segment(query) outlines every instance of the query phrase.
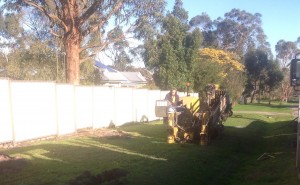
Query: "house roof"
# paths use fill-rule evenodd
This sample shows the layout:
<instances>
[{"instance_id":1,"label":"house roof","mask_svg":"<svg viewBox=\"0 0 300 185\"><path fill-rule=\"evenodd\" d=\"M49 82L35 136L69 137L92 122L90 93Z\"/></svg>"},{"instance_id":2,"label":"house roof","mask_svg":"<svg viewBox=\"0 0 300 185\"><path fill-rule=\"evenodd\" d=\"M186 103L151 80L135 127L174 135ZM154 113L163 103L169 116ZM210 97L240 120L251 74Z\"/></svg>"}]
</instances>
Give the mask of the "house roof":
<instances>
[{"instance_id":1,"label":"house roof","mask_svg":"<svg viewBox=\"0 0 300 185\"><path fill-rule=\"evenodd\" d=\"M117 72L104 71L103 74L104 75L104 79L102 80L106 81L123 82L125 82L129 80L121 74L121 73L117 71Z\"/></svg>"},{"instance_id":2,"label":"house roof","mask_svg":"<svg viewBox=\"0 0 300 185\"><path fill-rule=\"evenodd\" d=\"M97 68L105 69L110 72L118 72L118 71L105 65L99 61L95 61L95 66L99 67Z\"/></svg>"},{"instance_id":3,"label":"house roof","mask_svg":"<svg viewBox=\"0 0 300 185\"><path fill-rule=\"evenodd\" d=\"M99 61L95 61L95 66L98 68L103 70L103 81L109 83L113 83L130 84L146 84L147 82L140 72L120 72L116 70L105 65Z\"/></svg>"},{"instance_id":4,"label":"house roof","mask_svg":"<svg viewBox=\"0 0 300 185\"><path fill-rule=\"evenodd\" d=\"M147 83L146 79L142 76L140 72L121 72L122 75L126 77L129 81L133 82L142 83Z\"/></svg>"}]
</instances>

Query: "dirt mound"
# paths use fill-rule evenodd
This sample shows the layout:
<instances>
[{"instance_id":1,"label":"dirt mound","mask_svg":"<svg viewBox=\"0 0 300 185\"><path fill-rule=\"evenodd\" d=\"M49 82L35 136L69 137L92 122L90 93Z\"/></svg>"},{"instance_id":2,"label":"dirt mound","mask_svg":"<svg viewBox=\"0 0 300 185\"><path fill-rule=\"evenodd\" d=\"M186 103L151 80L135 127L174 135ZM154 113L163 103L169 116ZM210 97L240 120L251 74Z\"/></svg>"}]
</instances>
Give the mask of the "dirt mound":
<instances>
[{"instance_id":1,"label":"dirt mound","mask_svg":"<svg viewBox=\"0 0 300 185\"><path fill-rule=\"evenodd\" d=\"M119 130L113 129L109 129L103 128L101 129L83 129L78 131L77 136L90 136L104 138L112 138L110 139L117 138L123 138L128 139L132 137L127 133Z\"/></svg>"},{"instance_id":2,"label":"dirt mound","mask_svg":"<svg viewBox=\"0 0 300 185\"><path fill-rule=\"evenodd\" d=\"M122 169L114 168L116 169L108 170L110 171L105 171L102 173L96 175L92 175L90 171L86 171L74 179L70 180L69 184L72 185L100 185L104 183L106 184L113 185L122 185L124 179L121 178L125 177L128 173L128 172Z\"/></svg>"},{"instance_id":3,"label":"dirt mound","mask_svg":"<svg viewBox=\"0 0 300 185\"><path fill-rule=\"evenodd\" d=\"M12 173L17 171L22 170L27 163L27 161L26 160L19 157L12 157L5 154L1 154L0 152L0 173Z\"/></svg>"},{"instance_id":4,"label":"dirt mound","mask_svg":"<svg viewBox=\"0 0 300 185\"><path fill-rule=\"evenodd\" d=\"M124 132L119 130L105 129L99 129L94 131L94 136L101 137L116 138L130 138L130 135Z\"/></svg>"},{"instance_id":5,"label":"dirt mound","mask_svg":"<svg viewBox=\"0 0 300 185\"><path fill-rule=\"evenodd\" d=\"M0 162L5 161L11 160L14 159L14 158L4 154L0 154Z\"/></svg>"}]
</instances>

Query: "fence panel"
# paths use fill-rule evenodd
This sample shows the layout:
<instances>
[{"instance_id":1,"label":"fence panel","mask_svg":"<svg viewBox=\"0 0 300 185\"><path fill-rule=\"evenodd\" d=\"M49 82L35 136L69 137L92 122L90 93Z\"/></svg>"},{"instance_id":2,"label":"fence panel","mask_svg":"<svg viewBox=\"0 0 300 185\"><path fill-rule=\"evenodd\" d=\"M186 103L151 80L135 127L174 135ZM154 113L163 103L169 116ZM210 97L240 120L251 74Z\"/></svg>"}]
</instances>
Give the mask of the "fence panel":
<instances>
[{"instance_id":1,"label":"fence panel","mask_svg":"<svg viewBox=\"0 0 300 185\"><path fill-rule=\"evenodd\" d=\"M15 140L16 142L28 140L52 135L56 135L57 129L56 109L55 96L55 84L47 82L23 82L11 81L11 87L12 105Z\"/></svg>"},{"instance_id":2,"label":"fence panel","mask_svg":"<svg viewBox=\"0 0 300 185\"><path fill-rule=\"evenodd\" d=\"M135 122L145 121L147 120L149 116L148 115L148 90L146 89L134 89L133 92L133 117Z\"/></svg>"},{"instance_id":3,"label":"fence panel","mask_svg":"<svg viewBox=\"0 0 300 185\"><path fill-rule=\"evenodd\" d=\"M93 126L93 89L92 87L84 86L75 86L75 104L76 110L75 108L76 120L76 125L77 129L88 128Z\"/></svg>"},{"instance_id":4,"label":"fence panel","mask_svg":"<svg viewBox=\"0 0 300 185\"><path fill-rule=\"evenodd\" d=\"M114 109L114 88L110 87L105 87L96 86L93 90L93 107L94 105L93 112L94 110L93 117L93 127L95 128L108 127L111 121L112 122L113 121Z\"/></svg>"},{"instance_id":5,"label":"fence panel","mask_svg":"<svg viewBox=\"0 0 300 185\"><path fill-rule=\"evenodd\" d=\"M134 121L133 116L133 104L132 106L133 98L133 89L129 88L115 88L114 99L114 123L118 126L123 125L121 124L132 122Z\"/></svg>"},{"instance_id":6,"label":"fence panel","mask_svg":"<svg viewBox=\"0 0 300 185\"><path fill-rule=\"evenodd\" d=\"M160 100L164 100L166 95L167 94L171 91L161 91L160 96Z\"/></svg>"},{"instance_id":7,"label":"fence panel","mask_svg":"<svg viewBox=\"0 0 300 185\"><path fill-rule=\"evenodd\" d=\"M4 80L0 79L0 129L0 143L9 142L13 140L12 124L11 115L10 97L9 86L9 80Z\"/></svg>"},{"instance_id":8,"label":"fence panel","mask_svg":"<svg viewBox=\"0 0 300 185\"><path fill-rule=\"evenodd\" d=\"M68 134L76 132L75 117L75 90L73 85L62 84L58 84L56 87L57 97L57 104L58 124L58 135Z\"/></svg>"},{"instance_id":9,"label":"fence panel","mask_svg":"<svg viewBox=\"0 0 300 185\"><path fill-rule=\"evenodd\" d=\"M157 120L155 113L155 102L164 98L169 91L125 88L117 88L98 86L75 86L67 84L57 84L49 82L33 82L0 80L0 143L13 141L17 142L55 135L61 135L73 133L78 129L91 127L96 128L106 127L112 122L118 126L129 122L150 121ZM184 94L179 95L184 96Z\"/></svg>"},{"instance_id":10,"label":"fence panel","mask_svg":"<svg viewBox=\"0 0 300 185\"><path fill-rule=\"evenodd\" d=\"M155 108L156 100L160 100L161 98L161 91L159 90L149 90L148 103L148 115L149 121L151 121L159 119L160 118L156 117L155 112Z\"/></svg>"}]
</instances>

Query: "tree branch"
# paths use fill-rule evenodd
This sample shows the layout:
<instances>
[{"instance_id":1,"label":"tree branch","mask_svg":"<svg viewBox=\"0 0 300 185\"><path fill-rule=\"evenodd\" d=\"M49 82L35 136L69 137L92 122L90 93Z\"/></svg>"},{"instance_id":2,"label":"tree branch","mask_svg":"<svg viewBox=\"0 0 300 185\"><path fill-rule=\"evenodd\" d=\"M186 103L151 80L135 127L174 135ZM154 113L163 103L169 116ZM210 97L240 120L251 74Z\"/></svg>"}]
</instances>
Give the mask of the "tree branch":
<instances>
[{"instance_id":1,"label":"tree branch","mask_svg":"<svg viewBox=\"0 0 300 185\"><path fill-rule=\"evenodd\" d=\"M50 31L51 34L59 38L63 38L63 35L61 35L57 33L51 28Z\"/></svg>"},{"instance_id":2,"label":"tree branch","mask_svg":"<svg viewBox=\"0 0 300 185\"><path fill-rule=\"evenodd\" d=\"M58 22L65 30L66 31L68 30L66 25L60 18L53 14L48 13L46 9L45 8L41 6L36 3L33 2L29 0L21 0L25 3L36 8L41 12L47 17L48 17L51 22L54 21Z\"/></svg>"},{"instance_id":3,"label":"tree branch","mask_svg":"<svg viewBox=\"0 0 300 185\"><path fill-rule=\"evenodd\" d=\"M80 64L85 62L87 60L96 55L94 54L92 54L82 59L80 59Z\"/></svg>"},{"instance_id":4,"label":"tree branch","mask_svg":"<svg viewBox=\"0 0 300 185\"><path fill-rule=\"evenodd\" d=\"M80 52L84 51L85 50L93 48L98 48L99 46L99 51L101 51L110 44L121 40L125 38L125 36L123 35L119 35L121 36L114 38L116 39L108 40L102 44L97 44L88 46L81 48Z\"/></svg>"},{"instance_id":5,"label":"tree branch","mask_svg":"<svg viewBox=\"0 0 300 185\"><path fill-rule=\"evenodd\" d=\"M101 27L102 27L102 25L110 19L114 13L120 9L124 2L124 0L119 0L116 4L106 16L107 17L102 18L98 23L99 24L96 24L87 28L86 30L82 31L82 37L84 37L91 33L95 32L96 31ZM81 25L83 23L82 21ZM83 20L82 18L81 21Z\"/></svg>"},{"instance_id":6,"label":"tree branch","mask_svg":"<svg viewBox=\"0 0 300 185\"><path fill-rule=\"evenodd\" d=\"M69 29L73 29L74 28L75 22L73 14L70 14L75 11L73 10L76 2L75 1L77 0L73 1L75 0L67 0L68 10L70 17L70 18L72 22L72 27Z\"/></svg>"},{"instance_id":7,"label":"tree branch","mask_svg":"<svg viewBox=\"0 0 300 185\"><path fill-rule=\"evenodd\" d=\"M127 30L126 30L124 34L120 35L120 36L110 40L107 40L107 41L103 43L100 40L100 43L98 44L86 46L81 48L80 52L85 51L85 50L99 47L99 51L101 51L110 44L114 43L115 42L119 41L123 39L125 39L125 35L130 32L130 31L132 28L140 25L140 23L137 25L133 25L133 24L129 26Z\"/></svg>"},{"instance_id":8,"label":"tree branch","mask_svg":"<svg viewBox=\"0 0 300 185\"><path fill-rule=\"evenodd\" d=\"M83 13L79 19L79 25L82 25L90 16L94 14L97 9L98 8L102 5L103 1L104 0L98 0L96 1L87 9L85 13Z\"/></svg>"}]
</instances>

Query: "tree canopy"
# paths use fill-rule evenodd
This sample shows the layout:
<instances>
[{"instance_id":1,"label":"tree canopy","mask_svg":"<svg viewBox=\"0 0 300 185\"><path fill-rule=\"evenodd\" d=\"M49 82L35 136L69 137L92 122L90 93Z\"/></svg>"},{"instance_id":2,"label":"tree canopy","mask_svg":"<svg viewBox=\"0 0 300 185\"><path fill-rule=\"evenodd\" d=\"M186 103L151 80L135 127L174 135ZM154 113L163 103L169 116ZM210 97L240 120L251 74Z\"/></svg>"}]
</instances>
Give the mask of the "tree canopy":
<instances>
[{"instance_id":1,"label":"tree canopy","mask_svg":"<svg viewBox=\"0 0 300 185\"><path fill-rule=\"evenodd\" d=\"M235 81L231 79L232 74L233 75L237 76L242 74L244 71L244 67L239 61L239 57L235 54L231 52L227 52L223 50L207 48L202 48L204 49L199 50L197 57L195 61L195 67L193 75L195 79L195 83L194 85L195 89L199 92L204 92L205 88L207 84L215 83L220 85L230 91L230 94L236 97L236 94L230 89L235 86L236 88L243 85L243 80L239 80Z\"/></svg>"},{"instance_id":2,"label":"tree canopy","mask_svg":"<svg viewBox=\"0 0 300 185\"><path fill-rule=\"evenodd\" d=\"M138 0L87 0L89 1L73 0L68 1L60 0L49 1L39 0L32 1L30 0L5 0L1 8L2 12L5 11L11 14L19 14L31 12L37 20L42 19L47 21L48 25L47 29L49 33L62 40L66 54L67 68L67 82L75 84L79 84L80 80L80 63L85 59L80 57L82 52L87 51L89 55L103 50L109 45L115 42L126 38L126 34L133 33L134 36L141 38L145 35L145 30L149 31L149 27L155 27L155 25L150 26L155 20L155 18L161 16L164 10L165 4L164 0L146 0L142 1ZM119 32L120 29L127 30L124 32Z\"/></svg>"},{"instance_id":3,"label":"tree canopy","mask_svg":"<svg viewBox=\"0 0 300 185\"><path fill-rule=\"evenodd\" d=\"M203 13L192 18L190 22L189 22L192 27L200 27L203 31L205 47L212 47L226 50L235 52L240 56L242 56L250 50L258 48L263 49L271 53L270 48L270 44L266 41L267 37L264 33L262 27L261 14L258 13L252 14L243 10L237 9L233 9L229 12L225 13L224 18L220 17L213 21L210 18L207 14Z\"/></svg>"},{"instance_id":4,"label":"tree canopy","mask_svg":"<svg viewBox=\"0 0 300 185\"><path fill-rule=\"evenodd\" d=\"M245 61L246 73L248 78L245 91L244 90L244 95L247 96L251 96L251 102L253 101L254 95L258 93L260 97L260 95L261 91L267 91L270 93L283 79L283 74L279 67L278 62L276 61L271 60L267 53L265 51L261 50L255 50L247 53L245 57Z\"/></svg>"},{"instance_id":5,"label":"tree canopy","mask_svg":"<svg viewBox=\"0 0 300 185\"><path fill-rule=\"evenodd\" d=\"M160 33L157 37L149 38L145 43L145 47L144 58L146 67L147 67L154 72L154 79L157 85L162 89L169 89L172 87L176 87L181 90L184 90L186 82L191 82L192 80L191 73L193 69L193 61L195 58L197 50L200 48L201 40L201 33L199 29L196 29L189 33L188 17L188 13L183 9L181 0L176 0L174 7L172 12L168 13L162 21L162 24Z\"/></svg>"},{"instance_id":6,"label":"tree canopy","mask_svg":"<svg viewBox=\"0 0 300 185\"><path fill-rule=\"evenodd\" d=\"M287 67L288 63L289 65L290 60L294 58L296 53L299 53L300 51L300 49L297 48L297 41L293 42L291 41L279 40L276 45L275 48L275 50L277 54L277 60L278 58L281 62L282 67Z\"/></svg>"}]
</instances>

